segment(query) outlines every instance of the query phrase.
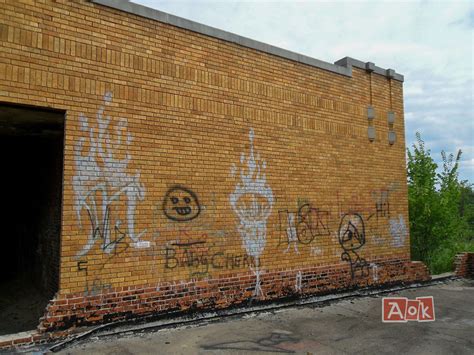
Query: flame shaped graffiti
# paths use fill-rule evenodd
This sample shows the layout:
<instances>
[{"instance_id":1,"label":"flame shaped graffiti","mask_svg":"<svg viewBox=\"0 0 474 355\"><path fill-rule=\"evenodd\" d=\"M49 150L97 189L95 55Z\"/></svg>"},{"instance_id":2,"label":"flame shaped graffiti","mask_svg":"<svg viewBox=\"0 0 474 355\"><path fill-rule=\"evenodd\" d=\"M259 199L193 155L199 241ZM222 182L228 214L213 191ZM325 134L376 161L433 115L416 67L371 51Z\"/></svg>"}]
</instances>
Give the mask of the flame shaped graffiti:
<instances>
[{"instance_id":1,"label":"flame shaped graffiti","mask_svg":"<svg viewBox=\"0 0 474 355\"><path fill-rule=\"evenodd\" d=\"M247 253L255 259L255 270L252 269L256 277L256 284L254 292L255 297L262 294L260 278L261 272L259 262L260 257L265 247L266 241L266 228L267 220L272 210L274 199L272 189L267 185L265 172L266 166L266 162L260 159L260 155L255 156L254 147L254 130L250 129L249 133L250 149L248 157L242 152L240 162L242 166L240 173L240 177L241 181L237 184L234 191L230 196L230 203L234 212L237 216L239 220L238 231L241 237L243 246ZM236 170L234 165L232 172Z\"/></svg>"},{"instance_id":2,"label":"flame shaped graffiti","mask_svg":"<svg viewBox=\"0 0 474 355\"><path fill-rule=\"evenodd\" d=\"M81 216L84 209L89 219L90 229L87 243L76 257L86 255L98 240L102 239L102 250L107 253L111 253L118 243L122 243L127 234L133 242L132 246L139 245L140 239L146 230L136 234L134 220L137 201L144 201L145 188L140 182L140 172L131 175L126 172L131 156L128 149L132 141L132 136L127 130L127 121L121 118L116 125L115 130L111 135L109 126L111 122L110 116L104 115L105 107L112 102L112 93L108 92L104 95L103 104L99 108L96 115L96 128L92 127L87 117L80 113L79 118L81 131L89 134L89 139L82 137L77 141L74 147L76 174L73 178L73 187L75 194L75 208L79 226L83 228ZM113 206L120 200L122 196L126 197L127 232L123 232L121 227L122 221L115 215ZM117 158L121 150L125 153L122 159Z\"/></svg>"}]
</instances>

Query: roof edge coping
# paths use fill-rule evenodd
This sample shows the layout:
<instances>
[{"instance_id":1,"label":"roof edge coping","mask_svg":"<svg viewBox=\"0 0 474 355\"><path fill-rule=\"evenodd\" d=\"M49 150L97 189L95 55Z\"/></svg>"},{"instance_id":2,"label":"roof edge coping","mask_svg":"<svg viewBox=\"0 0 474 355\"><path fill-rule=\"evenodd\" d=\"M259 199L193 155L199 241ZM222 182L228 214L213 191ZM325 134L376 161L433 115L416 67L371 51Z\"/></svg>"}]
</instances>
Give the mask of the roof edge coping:
<instances>
[{"instance_id":1,"label":"roof edge coping","mask_svg":"<svg viewBox=\"0 0 474 355\"><path fill-rule=\"evenodd\" d=\"M321 69L352 78L352 67L366 70L366 63L350 57L345 57L335 62L334 64L281 48L209 26L138 4L132 2L128 0L90 0L90 2L119 10L146 18L154 20L201 34L233 43L249 48L315 67ZM375 66L374 72L383 76L403 82L403 75L397 73L392 69L385 69Z\"/></svg>"}]
</instances>

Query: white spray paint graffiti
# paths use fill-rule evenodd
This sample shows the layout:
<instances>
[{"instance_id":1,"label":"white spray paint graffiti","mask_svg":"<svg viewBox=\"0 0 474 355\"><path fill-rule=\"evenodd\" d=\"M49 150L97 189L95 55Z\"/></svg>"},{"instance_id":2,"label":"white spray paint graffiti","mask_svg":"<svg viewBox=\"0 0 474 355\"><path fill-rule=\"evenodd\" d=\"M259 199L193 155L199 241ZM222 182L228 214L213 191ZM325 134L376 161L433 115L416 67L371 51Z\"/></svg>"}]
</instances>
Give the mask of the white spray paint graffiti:
<instances>
[{"instance_id":1,"label":"white spray paint graffiti","mask_svg":"<svg viewBox=\"0 0 474 355\"><path fill-rule=\"evenodd\" d=\"M294 213L288 213L287 216L287 225L288 223L287 232L288 246L284 253L288 252L292 243L293 243L295 253L299 254L298 245L298 239L297 232L295 224L295 217Z\"/></svg>"},{"instance_id":2,"label":"white spray paint graffiti","mask_svg":"<svg viewBox=\"0 0 474 355\"><path fill-rule=\"evenodd\" d=\"M230 203L239 220L238 231L241 237L243 245L248 255L254 257L255 261L255 270L252 269L256 277L256 283L254 295L258 297L262 294L260 277L261 273L259 262L260 257L265 247L266 241L266 226L267 220L272 210L274 199L271 188L267 185L265 172L263 172L266 168L266 163L254 154L254 132L251 128L249 133L250 147L250 152L247 160L243 152L240 161L241 165L247 165L247 169L243 166L240 171L241 182L237 183L235 190L230 196ZM235 175L235 169L231 168L231 176L233 171Z\"/></svg>"},{"instance_id":3,"label":"white spray paint graffiti","mask_svg":"<svg viewBox=\"0 0 474 355\"><path fill-rule=\"evenodd\" d=\"M379 280L378 275L378 267L375 263L371 263L370 266L373 272L373 281L376 282Z\"/></svg>"},{"instance_id":4,"label":"white spray paint graffiti","mask_svg":"<svg viewBox=\"0 0 474 355\"><path fill-rule=\"evenodd\" d=\"M299 270L296 276L295 287L296 292L301 292L302 286L302 274Z\"/></svg>"},{"instance_id":5,"label":"white spray paint graffiti","mask_svg":"<svg viewBox=\"0 0 474 355\"><path fill-rule=\"evenodd\" d=\"M390 233L393 239L392 243L394 247L401 247L405 244L405 240L408 235L408 231L403 217L402 215L399 215L397 220L396 218L390 219Z\"/></svg>"},{"instance_id":6,"label":"white spray paint graffiti","mask_svg":"<svg viewBox=\"0 0 474 355\"><path fill-rule=\"evenodd\" d=\"M322 255L322 249L319 247L311 247L310 251L310 255L313 256L318 256ZM339 254L338 255L339 257Z\"/></svg>"},{"instance_id":7,"label":"white spray paint graffiti","mask_svg":"<svg viewBox=\"0 0 474 355\"><path fill-rule=\"evenodd\" d=\"M81 131L89 133L89 139L82 137L74 145L76 174L73 178L73 188L75 192L75 208L79 225L82 229L82 222L81 215L84 209L89 217L90 227L88 242L78 254L77 258L87 254L98 240L102 238L102 250L107 253L111 253L120 242L128 235L132 241L132 246L139 248L147 247L149 243L139 240L147 230L135 234L135 212L137 201L143 201L145 192L144 186L140 182L140 172L136 171L133 176L126 172L131 156L128 149L132 140L131 134L127 132L127 121L121 117L111 138L109 126L111 122L110 116L104 116L105 106L110 104L112 100L112 94L108 91L104 96L104 104L100 106L96 116L97 128L92 127L87 117L81 114L79 118ZM127 231L123 232L121 227L122 221L114 215L114 207L120 200L122 196L126 197L126 209ZM116 158L123 150L125 155L123 159ZM88 152L84 154L84 145L88 145Z\"/></svg>"}]
</instances>

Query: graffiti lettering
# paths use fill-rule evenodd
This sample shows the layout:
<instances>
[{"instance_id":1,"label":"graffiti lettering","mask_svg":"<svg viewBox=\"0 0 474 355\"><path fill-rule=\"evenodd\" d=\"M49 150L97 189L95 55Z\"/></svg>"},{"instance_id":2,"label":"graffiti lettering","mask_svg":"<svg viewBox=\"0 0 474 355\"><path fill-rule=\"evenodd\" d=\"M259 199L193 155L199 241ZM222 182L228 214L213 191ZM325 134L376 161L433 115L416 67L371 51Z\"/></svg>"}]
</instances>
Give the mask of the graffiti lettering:
<instances>
[{"instance_id":1,"label":"graffiti lettering","mask_svg":"<svg viewBox=\"0 0 474 355\"><path fill-rule=\"evenodd\" d=\"M211 268L219 270L226 269L235 269L251 267L255 267L255 261L252 256L245 254L227 254L221 251L217 252L211 252L206 249L193 249L192 246L186 245L182 245L176 246L176 244L173 246L169 246L165 248L165 269L188 268L192 276L207 274Z\"/></svg>"},{"instance_id":2,"label":"graffiti lettering","mask_svg":"<svg viewBox=\"0 0 474 355\"><path fill-rule=\"evenodd\" d=\"M113 233L111 233L110 218L110 206L106 206L105 211L104 220L97 224L97 220L88 210L88 214L92 232L91 237L85 247L89 251L98 239L102 239L102 244L101 249L106 252L109 253L113 251L117 251L115 247L119 244L123 244L128 248L128 244L123 240L126 238L126 233L120 230L120 221L115 225L113 229Z\"/></svg>"},{"instance_id":3,"label":"graffiti lettering","mask_svg":"<svg viewBox=\"0 0 474 355\"><path fill-rule=\"evenodd\" d=\"M88 262L84 260L82 260L77 262L77 267L78 271L86 271L86 276L87 274L87 269L88 271L87 264ZM86 266L83 266L84 265Z\"/></svg>"},{"instance_id":4,"label":"graffiti lettering","mask_svg":"<svg viewBox=\"0 0 474 355\"><path fill-rule=\"evenodd\" d=\"M374 199L375 203L376 217L379 218L379 217L384 218L390 217L390 208L389 197L390 191L386 189L380 189L382 190L372 192L372 198Z\"/></svg>"},{"instance_id":5,"label":"graffiti lettering","mask_svg":"<svg viewBox=\"0 0 474 355\"><path fill-rule=\"evenodd\" d=\"M291 212L287 210L278 210L280 223L280 237L279 244L289 244L285 252L288 252L291 244L293 243L295 252L299 253L297 246L297 243L306 244L310 244L317 236L330 235L329 226L329 212L314 208L309 204L305 204L300 207L296 213L296 222L295 219L295 212Z\"/></svg>"},{"instance_id":6,"label":"graffiti lettering","mask_svg":"<svg viewBox=\"0 0 474 355\"><path fill-rule=\"evenodd\" d=\"M310 203L300 207L298 211L298 218L297 233L299 242L303 244L308 244L312 242L316 236L331 235L328 227L329 211L322 211L316 208L311 207Z\"/></svg>"}]
</instances>

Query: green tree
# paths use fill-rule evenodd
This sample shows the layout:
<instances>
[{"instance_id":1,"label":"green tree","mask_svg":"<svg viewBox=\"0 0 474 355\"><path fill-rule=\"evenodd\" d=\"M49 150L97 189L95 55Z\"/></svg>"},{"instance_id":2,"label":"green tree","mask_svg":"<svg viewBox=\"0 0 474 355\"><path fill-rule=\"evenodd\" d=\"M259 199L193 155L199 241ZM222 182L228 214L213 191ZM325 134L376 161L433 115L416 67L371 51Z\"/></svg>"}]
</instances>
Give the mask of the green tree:
<instances>
[{"instance_id":1,"label":"green tree","mask_svg":"<svg viewBox=\"0 0 474 355\"><path fill-rule=\"evenodd\" d=\"M426 150L424 142L421 138L420 134L416 133L417 144L413 144L413 153L408 149L408 193L410 222L411 240L411 251L413 259L425 261L429 264L430 250L434 250L437 246L437 226L433 221L437 220L440 216L439 201L437 197L436 186L437 177L436 173L437 165L432 158L430 154L430 150Z\"/></svg>"},{"instance_id":2,"label":"green tree","mask_svg":"<svg viewBox=\"0 0 474 355\"><path fill-rule=\"evenodd\" d=\"M459 164L462 153L460 149L456 155L448 155L443 151L441 155L443 165L440 174L435 173L438 167L431 156L431 152L425 148L425 144L420 134L416 133L416 143L412 145L413 151L407 150L408 158L407 168L408 182L408 192L411 238L411 248L412 258L424 261L429 267L432 273L449 271L455 254L460 251L473 249L472 236L473 229L468 220L474 221L474 195L468 195L472 191L471 187L464 182L460 182L458 176Z\"/></svg>"},{"instance_id":3,"label":"green tree","mask_svg":"<svg viewBox=\"0 0 474 355\"><path fill-rule=\"evenodd\" d=\"M461 184L461 193L459 209L459 213L464 219L467 225L467 234L466 239L471 242L474 241L474 194L473 185L468 183L468 181L463 181Z\"/></svg>"}]
</instances>

